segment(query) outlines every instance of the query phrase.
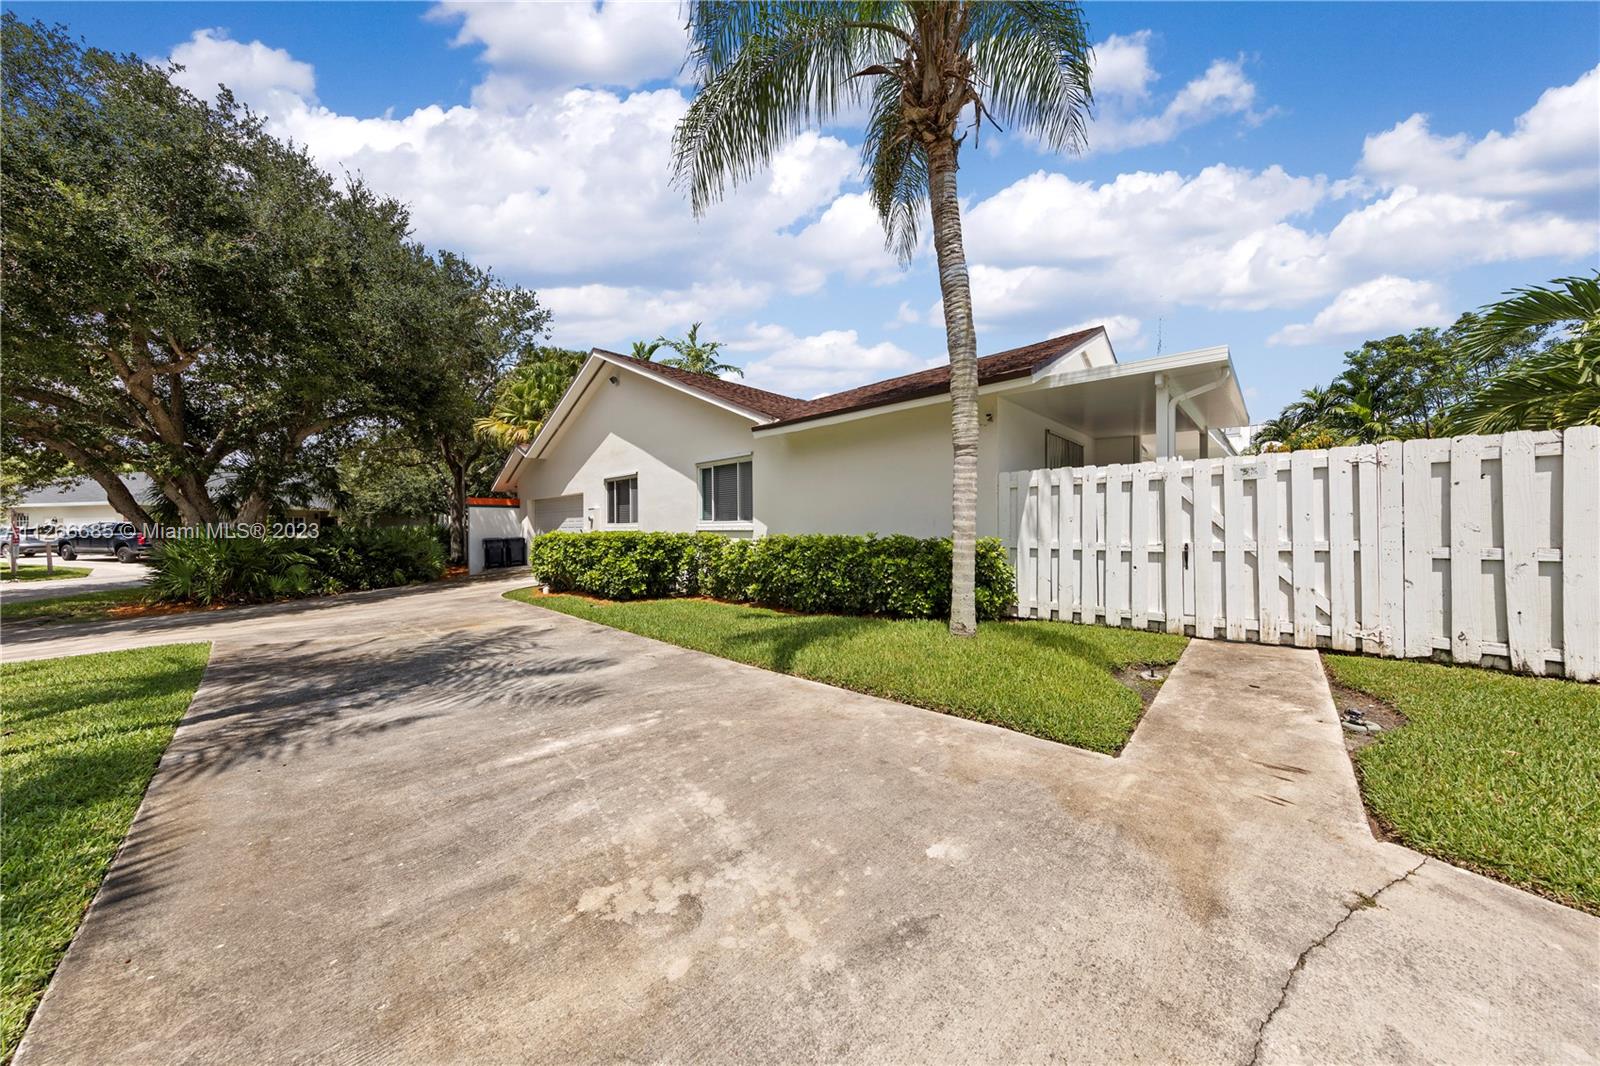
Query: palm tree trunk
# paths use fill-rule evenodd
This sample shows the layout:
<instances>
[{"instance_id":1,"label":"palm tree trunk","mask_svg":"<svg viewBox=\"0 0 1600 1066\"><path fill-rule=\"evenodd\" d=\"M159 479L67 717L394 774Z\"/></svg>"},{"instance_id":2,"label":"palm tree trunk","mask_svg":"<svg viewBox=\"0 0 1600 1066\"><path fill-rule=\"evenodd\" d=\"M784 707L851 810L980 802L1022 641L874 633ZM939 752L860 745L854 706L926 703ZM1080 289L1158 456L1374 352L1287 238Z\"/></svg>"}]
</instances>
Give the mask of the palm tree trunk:
<instances>
[{"instance_id":1,"label":"palm tree trunk","mask_svg":"<svg viewBox=\"0 0 1600 1066\"><path fill-rule=\"evenodd\" d=\"M976 635L975 558L979 427L976 346L968 271L964 253L957 187L957 155L955 141L943 135L928 147L932 220L946 330L951 379L953 463L952 500L952 556L950 634L965 637Z\"/></svg>"}]
</instances>

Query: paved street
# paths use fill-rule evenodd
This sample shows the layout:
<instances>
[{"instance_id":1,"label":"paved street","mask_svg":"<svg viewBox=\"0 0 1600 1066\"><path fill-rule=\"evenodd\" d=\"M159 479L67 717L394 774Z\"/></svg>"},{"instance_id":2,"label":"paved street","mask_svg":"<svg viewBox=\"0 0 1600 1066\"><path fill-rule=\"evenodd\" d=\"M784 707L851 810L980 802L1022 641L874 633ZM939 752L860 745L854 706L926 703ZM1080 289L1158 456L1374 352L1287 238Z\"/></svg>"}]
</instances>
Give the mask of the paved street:
<instances>
[{"instance_id":1,"label":"paved street","mask_svg":"<svg viewBox=\"0 0 1600 1066\"><path fill-rule=\"evenodd\" d=\"M1195 642L1121 757L1115 759L734 664L500 598L525 577L42 633L7 628L6 659L197 639L215 643L204 682L157 775L130 838L34 1021L17 1063L426 1062L689 1060L1300 1062L1315 1061L1600 1062L1600 920L1372 839L1314 653Z\"/></svg>"}]
</instances>

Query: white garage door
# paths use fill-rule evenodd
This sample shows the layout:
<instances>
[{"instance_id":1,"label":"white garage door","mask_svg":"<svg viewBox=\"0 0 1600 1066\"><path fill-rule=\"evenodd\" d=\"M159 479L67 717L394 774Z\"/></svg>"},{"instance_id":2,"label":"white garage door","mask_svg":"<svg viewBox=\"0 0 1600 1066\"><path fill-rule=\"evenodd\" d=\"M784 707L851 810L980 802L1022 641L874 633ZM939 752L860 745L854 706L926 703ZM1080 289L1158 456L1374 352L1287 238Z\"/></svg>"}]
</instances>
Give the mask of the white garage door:
<instances>
[{"instance_id":1,"label":"white garage door","mask_svg":"<svg viewBox=\"0 0 1600 1066\"><path fill-rule=\"evenodd\" d=\"M535 499L533 505L533 521L536 533L556 531L573 531L580 532L585 529L582 494Z\"/></svg>"}]
</instances>

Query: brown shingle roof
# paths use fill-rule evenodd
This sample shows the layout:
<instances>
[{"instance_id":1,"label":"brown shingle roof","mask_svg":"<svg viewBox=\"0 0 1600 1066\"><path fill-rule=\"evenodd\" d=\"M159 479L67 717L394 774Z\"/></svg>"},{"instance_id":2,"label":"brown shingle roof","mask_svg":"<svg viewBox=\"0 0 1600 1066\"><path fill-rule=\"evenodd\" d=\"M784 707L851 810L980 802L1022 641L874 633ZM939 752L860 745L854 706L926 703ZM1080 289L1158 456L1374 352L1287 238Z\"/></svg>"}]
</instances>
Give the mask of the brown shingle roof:
<instances>
[{"instance_id":1,"label":"brown shingle roof","mask_svg":"<svg viewBox=\"0 0 1600 1066\"><path fill-rule=\"evenodd\" d=\"M945 365L818 398L808 402L794 401L800 405L798 410L776 416L778 420L755 428L759 430L940 394L949 391L950 367ZM1099 326L983 357L977 360L980 385L1028 375L1103 330Z\"/></svg>"},{"instance_id":2,"label":"brown shingle roof","mask_svg":"<svg viewBox=\"0 0 1600 1066\"><path fill-rule=\"evenodd\" d=\"M595 350L608 358L623 361L631 366L749 410L776 419L788 418L808 405L806 401L707 375L694 373L670 366L600 349Z\"/></svg>"}]
</instances>

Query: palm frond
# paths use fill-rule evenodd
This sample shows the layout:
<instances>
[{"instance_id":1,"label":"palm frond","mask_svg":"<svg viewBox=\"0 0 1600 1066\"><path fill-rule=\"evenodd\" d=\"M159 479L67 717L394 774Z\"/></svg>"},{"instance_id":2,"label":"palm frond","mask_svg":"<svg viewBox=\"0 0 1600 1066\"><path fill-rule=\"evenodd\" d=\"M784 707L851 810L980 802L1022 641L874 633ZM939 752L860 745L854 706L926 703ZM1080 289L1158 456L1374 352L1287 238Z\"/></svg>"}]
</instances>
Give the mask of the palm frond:
<instances>
[{"instance_id":1,"label":"palm frond","mask_svg":"<svg viewBox=\"0 0 1600 1066\"><path fill-rule=\"evenodd\" d=\"M902 122L899 83L889 78L880 78L873 94L872 107L862 148L863 163L869 177L869 195L884 227L886 247L895 253L902 264L910 262L918 244L920 221L924 215L929 193L929 174L926 153Z\"/></svg>"},{"instance_id":2,"label":"palm frond","mask_svg":"<svg viewBox=\"0 0 1600 1066\"><path fill-rule=\"evenodd\" d=\"M1028 131L1050 150L1080 151L1085 146L1085 125L1093 104L1091 78L1092 50L1082 12L1076 4L1047 0L1024 2L988 2L971 4L965 45L973 59L985 110L1004 128Z\"/></svg>"},{"instance_id":3,"label":"palm frond","mask_svg":"<svg viewBox=\"0 0 1600 1066\"><path fill-rule=\"evenodd\" d=\"M829 121L843 105L858 102L864 89L850 76L860 69L865 32L850 26L851 6L823 4L753 4L744 12L729 11L737 4L697 4L690 26L696 43L694 56L702 87L674 134L674 182L687 189L694 212L699 215L728 188L750 179L784 144L808 128Z\"/></svg>"}]
</instances>

